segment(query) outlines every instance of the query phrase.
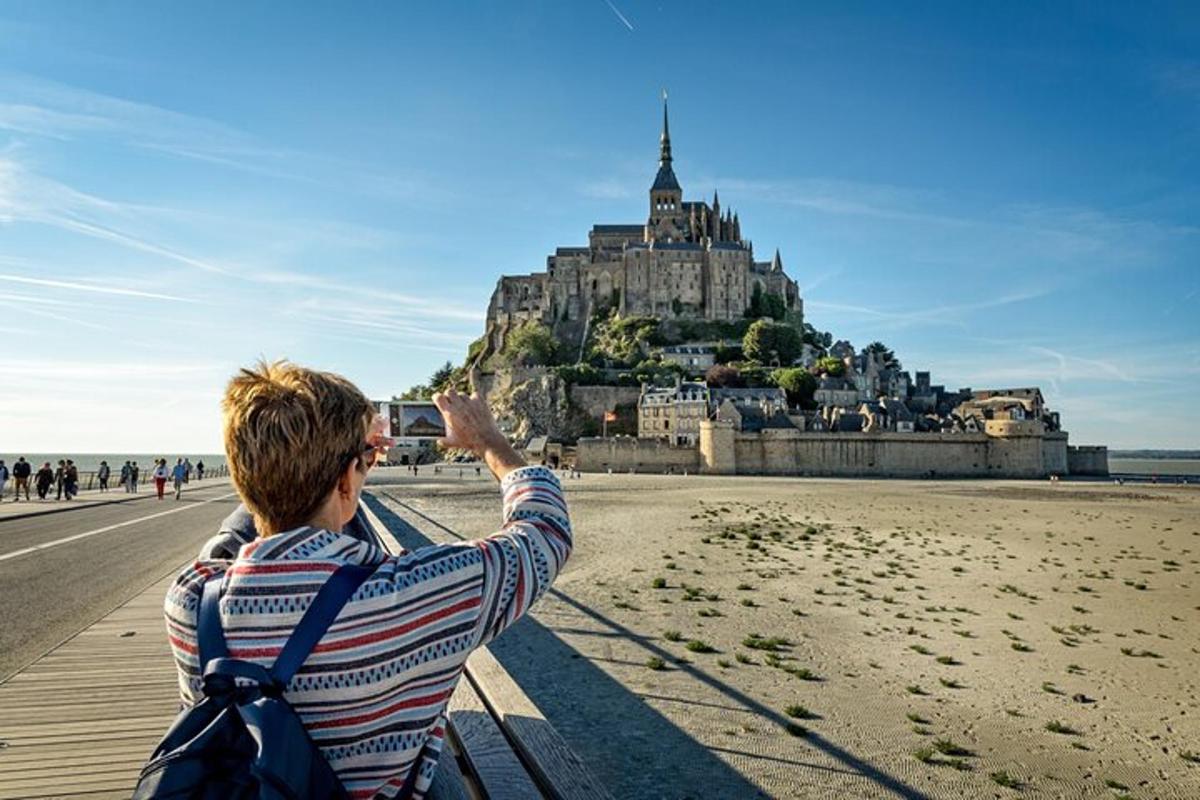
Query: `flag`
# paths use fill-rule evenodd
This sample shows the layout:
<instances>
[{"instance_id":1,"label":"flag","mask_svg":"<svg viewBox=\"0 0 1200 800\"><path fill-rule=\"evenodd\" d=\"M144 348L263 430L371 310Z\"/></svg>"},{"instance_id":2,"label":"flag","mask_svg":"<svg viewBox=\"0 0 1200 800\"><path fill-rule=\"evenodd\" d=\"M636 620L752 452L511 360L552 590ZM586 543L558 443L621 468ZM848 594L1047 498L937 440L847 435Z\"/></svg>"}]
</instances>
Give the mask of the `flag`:
<instances>
[{"instance_id":1,"label":"flag","mask_svg":"<svg viewBox=\"0 0 1200 800\"><path fill-rule=\"evenodd\" d=\"M617 415L615 411L606 411L604 415L604 422L613 422L617 421Z\"/></svg>"}]
</instances>

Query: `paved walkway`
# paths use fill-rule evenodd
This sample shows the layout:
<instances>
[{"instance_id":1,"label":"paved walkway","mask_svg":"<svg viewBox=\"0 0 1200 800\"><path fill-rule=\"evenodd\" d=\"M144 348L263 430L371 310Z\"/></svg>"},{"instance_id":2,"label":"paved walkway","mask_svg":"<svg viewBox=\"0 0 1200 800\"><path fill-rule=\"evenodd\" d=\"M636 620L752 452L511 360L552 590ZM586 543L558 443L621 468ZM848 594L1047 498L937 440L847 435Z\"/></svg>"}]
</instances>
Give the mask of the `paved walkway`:
<instances>
[{"instance_id":1,"label":"paved walkway","mask_svg":"<svg viewBox=\"0 0 1200 800\"><path fill-rule=\"evenodd\" d=\"M120 487L103 492L97 489L83 490L72 500L54 500L53 489L49 498L44 501L37 499L36 490L31 488L32 501L25 501L23 494L21 501L13 501L13 480L6 483L3 499L0 503L0 520L16 518L60 511L70 508L80 508L152 499L157 498L153 484L141 485L137 493L127 493ZM229 485L229 478L221 477L189 482L184 488L184 493L218 485ZM164 502L175 500L173 486L168 482Z\"/></svg>"}]
</instances>

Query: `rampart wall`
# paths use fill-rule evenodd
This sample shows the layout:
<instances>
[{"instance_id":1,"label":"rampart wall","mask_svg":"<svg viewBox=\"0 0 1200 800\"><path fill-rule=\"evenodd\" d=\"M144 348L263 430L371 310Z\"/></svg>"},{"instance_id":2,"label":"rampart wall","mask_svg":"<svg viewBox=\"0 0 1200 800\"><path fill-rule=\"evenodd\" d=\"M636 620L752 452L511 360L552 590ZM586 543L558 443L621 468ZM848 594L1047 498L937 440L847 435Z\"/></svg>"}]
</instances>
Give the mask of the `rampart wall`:
<instances>
[{"instance_id":1,"label":"rampart wall","mask_svg":"<svg viewBox=\"0 0 1200 800\"><path fill-rule=\"evenodd\" d=\"M699 452L696 447L675 446L663 441L622 436L609 438L579 438L576 450L576 467L582 471L602 472L609 468L616 472L628 472L631 468L638 471L661 472L670 469L676 472L688 471L696 473L699 469Z\"/></svg>"},{"instance_id":2,"label":"rampart wall","mask_svg":"<svg viewBox=\"0 0 1200 800\"><path fill-rule=\"evenodd\" d=\"M576 465L583 471L630 470L661 472L668 469L724 474L850 477L936 478L1040 478L1052 473L1067 474L1066 435L994 437L983 433L847 433L831 434L769 429L759 433L738 433L720 422L704 422L699 448L673 446L661 441L623 437L580 439Z\"/></svg>"},{"instance_id":3,"label":"rampart wall","mask_svg":"<svg viewBox=\"0 0 1200 800\"><path fill-rule=\"evenodd\" d=\"M1066 455L1070 474L1097 476L1109 476L1107 446L1071 446L1066 448Z\"/></svg>"}]
</instances>

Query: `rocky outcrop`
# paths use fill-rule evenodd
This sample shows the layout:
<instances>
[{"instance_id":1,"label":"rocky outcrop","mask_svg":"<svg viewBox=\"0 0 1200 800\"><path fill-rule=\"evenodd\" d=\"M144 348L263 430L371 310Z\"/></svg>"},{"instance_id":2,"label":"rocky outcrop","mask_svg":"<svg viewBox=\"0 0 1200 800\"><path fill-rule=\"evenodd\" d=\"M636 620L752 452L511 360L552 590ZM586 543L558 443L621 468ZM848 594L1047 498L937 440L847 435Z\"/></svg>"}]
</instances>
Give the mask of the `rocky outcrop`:
<instances>
[{"instance_id":1,"label":"rocky outcrop","mask_svg":"<svg viewBox=\"0 0 1200 800\"><path fill-rule=\"evenodd\" d=\"M502 429L517 445L525 445L533 436L548 436L551 440L571 442L591 432L595 425L594 421L571 401L567 385L555 374L544 370L519 376L496 374L492 377L492 390L488 395L488 400Z\"/></svg>"}]
</instances>

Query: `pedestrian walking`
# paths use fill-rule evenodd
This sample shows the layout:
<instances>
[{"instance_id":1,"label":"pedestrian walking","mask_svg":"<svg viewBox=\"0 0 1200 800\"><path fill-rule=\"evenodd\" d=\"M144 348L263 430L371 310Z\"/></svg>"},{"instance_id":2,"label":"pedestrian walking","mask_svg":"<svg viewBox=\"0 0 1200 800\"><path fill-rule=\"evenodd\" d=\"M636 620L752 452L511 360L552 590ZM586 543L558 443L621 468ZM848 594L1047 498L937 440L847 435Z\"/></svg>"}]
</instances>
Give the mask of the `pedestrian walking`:
<instances>
[{"instance_id":1,"label":"pedestrian walking","mask_svg":"<svg viewBox=\"0 0 1200 800\"><path fill-rule=\"evenodd\" d=\"M133 460L131 467L131 491L135 494L138 490L139 479L140 471L137 462Z\"/></svg>"},{"instance_id":2,"label":"pedestrian walking","mask_svg":"<svg viewBox=\"0 0 1200 800\"><path fill-rule=\"evenodd\" d=\"M4 501L3 500L5 486L10 476L10 470L5 464L4 460L0 460L0 502Z\"/></svg>"},{"instance_id":3,"label":"pedestrian walking","mask_svg":"<svg viewBox=\"0 0 1200 800\"><path fill-rule=\"evenodd\" d=\"M35 481L37 493L40 501L45 501L50 487L54 481L54 472L51 468L51 464L47 460L42 466L35 475Z\"/></svg>"},{"instance_id":4,"label":"pedestrian walking","mask_svg":"<svg viewBox=\"0 0 1200 800\"><path fill-rule=\"evenodd\" d=\"M166 459L160 459L156 461L156 466L152 473L158 500L164 499L164 493L166 482L169 476L169 472L166 465Z\"/></svg>"},{"instance_id":5,"label":"pedestrian walking","mask_svg":"<svg viewBox=\"0 0 1200 800\"><path fill-rule=\"evenodd\" d=\"M66 464L65 460L59 459L54 475L56 490L56 500L61 500L63 496L64 483L66 472Z\"/></svg>"},{"instance_id":6,"label":"pedestrian walking","mask_svg":"<svg viewBox=\"0 0 1200 800\"><path fill-rule=\"evenodd\" d=\"M102 492L108 492L108 483L111 471L106 461L102 460L99 467L97 474L99 485L99 490Z\"/></svg>"},{"instance_id":7,"label":"pedestrian walking","mask_svg":"<svg viewBox=\"0 0 1200 800\"><path fill-rule=\"evenodd\" d=\"M186 483L190 482L190 478L193 470L193 466L190 461L191 460L185 458L183 462L185 469L184 482Z\"/></svg>"},{"instance_id":8,"label":"pedestrian walking","mask_svg":"<svg viewBox=\"0 0 1200 800\"><path fill-rule=\"evenodd\" d=\"M15 482L14 497L14 501L19 500L22 488L24 489L26 501L30 501L29 490L30 477L32 468L22 455L12 467L12 476Z\"/></svg>"},{"instance_id":9,"label":"pedestrian walking","mask_svg":"<svg viewBox=\"0 0 1200 800\"><path fill-rule=\"evenodd\" d=\"M64 474L64 492L68 501L78 494L78 480L79 476L77 467L71 459L67 459Z\"/></svg>"},{"instance_id":10,"label":"pedestrian walking","mask_svg":"<svg viewBox=\"0 0 1200 800\"><path fill-rule=\"evenodd\" d=\"M131 484L131 476L132 472L131 463L128 459L121 468L120 477L120 483L126 493L130 493L132 491Z\"/></svg>"},{"instance_id":11,"label":"pedestrian walking","mask_svg":"<svg viewBox=\"0 0 1200 800\"><path fill-rule=\"evenodd\" d=\"M175 498L177 501L181 499L183 486L187 479L187 468L183 459L179 459L176 464L171 473L175 494Z\"/></svg>"},{"instance_id":12,"label":"pedestrian walking","mask_svg":"<svg viewBox=\"0 0 1200 800\"><path fill-rule=\"evenodd\" d=\"M198 482L203 479L204 471L204 464L202 460L198 460L196 467L196 473Z\"/></svg>"}]
</instances>

